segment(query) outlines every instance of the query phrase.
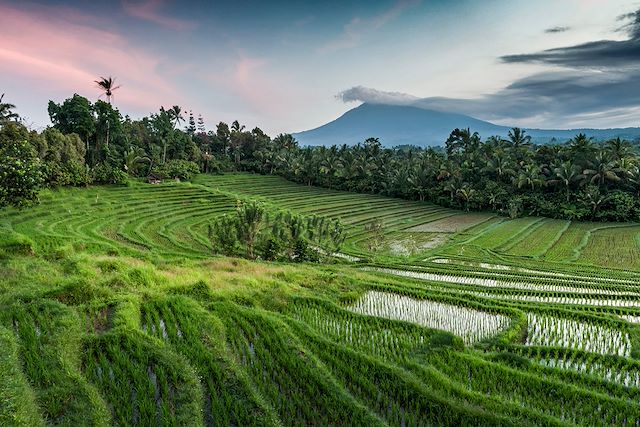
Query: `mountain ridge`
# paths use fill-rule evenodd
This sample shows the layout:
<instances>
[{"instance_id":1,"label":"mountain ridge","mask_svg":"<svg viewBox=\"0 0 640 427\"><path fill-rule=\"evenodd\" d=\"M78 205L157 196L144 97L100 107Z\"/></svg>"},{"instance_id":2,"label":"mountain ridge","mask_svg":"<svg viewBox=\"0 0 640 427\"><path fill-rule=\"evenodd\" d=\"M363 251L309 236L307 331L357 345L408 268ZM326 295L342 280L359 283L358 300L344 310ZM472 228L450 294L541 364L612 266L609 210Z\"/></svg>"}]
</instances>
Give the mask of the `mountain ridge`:
<instances>
[{"instance_id":1,"label":"mountain ridge","mask_svg":"<svg viewBox=\"0 0 640 427\"><path fill-rule=\"evenodd\" d=\"M351 145L361 142L370 137L379 138L382 144L389 147L401 145L432 146L442 146L453 128L468 128L486 138L494 135L506 137L512 126L499 125L463 114L422 108L414 105L392 105L364 103L348 111L336 119L316 128L292 134L303 145ZM535 143L564 142L579 133L584 133L597 140L601 140L619 137L632 140L640 138L640 128L636 127L599 129L595 128L551 129L524 128Z\"/></svg>"}]
</instances>

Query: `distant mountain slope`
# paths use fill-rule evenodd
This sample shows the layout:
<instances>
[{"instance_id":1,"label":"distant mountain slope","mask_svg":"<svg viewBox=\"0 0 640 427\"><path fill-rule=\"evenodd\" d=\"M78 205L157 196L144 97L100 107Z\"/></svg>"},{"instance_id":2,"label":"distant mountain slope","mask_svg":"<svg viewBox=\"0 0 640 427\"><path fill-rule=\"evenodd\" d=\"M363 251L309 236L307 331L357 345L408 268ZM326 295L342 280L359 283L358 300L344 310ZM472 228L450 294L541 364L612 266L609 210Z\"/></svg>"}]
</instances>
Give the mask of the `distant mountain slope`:
<instances>
[{"instance_id":1,"label":"distant mountain slope","mask_svg":"<svg viewBox=\"0 0 640 427\"><path fill-rule=\"evenodd\" d=\"M507 136L510 127L497 125L462 114L432 110L411 106L397 106L365 103L347 112L335 120L317 128L294 134L295 138L303 145L314 145L355 144L371 137L378 137L385 147L409 144L421 146L433 146L442 145L452 130L456 128L468 128L479 133L484 138L493 135ZM560 142L572 137L579 132L583 132L598 139L606 139L619 136L628 139L640 138L640 128L627 128L625 129L582 129L560 130L527 129L527 133L533 137L534 141L540 143L549 142L554 138Z\"/></svg>"}]
</instances>

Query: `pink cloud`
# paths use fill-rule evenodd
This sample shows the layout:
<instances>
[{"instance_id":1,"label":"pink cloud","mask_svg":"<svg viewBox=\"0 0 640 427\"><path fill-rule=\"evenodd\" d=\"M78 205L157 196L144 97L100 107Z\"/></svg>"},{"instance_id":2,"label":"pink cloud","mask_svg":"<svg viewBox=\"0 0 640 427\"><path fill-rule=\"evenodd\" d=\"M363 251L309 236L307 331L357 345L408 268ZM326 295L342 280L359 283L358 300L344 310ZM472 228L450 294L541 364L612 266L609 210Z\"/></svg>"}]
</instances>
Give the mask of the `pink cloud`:
<instances>
[{"instance_id":1,"label":"pink cloud","mask_svg":"<svg viewBox=\"0 0 640 427\"><path fill-rule=\"evenodd\" d=\"M265 79L265 75L263 71L264 67L268 63L265 59L248 57L243 55L235 64L232 76L232 87L236 93L240 96L254 109L264 113L268 113L273 102L271 96L270 89L273 85Z\"/></svg>"},{"instance_id":2,"label":"pink cloud","mask_svg":"<svg viewBox=\"0 0 640 427\"><path fill-rule=\"evenodd\" d=\"M138 112L155 111L160 105L182 102L179 92L157 72L161 64L169 61L133 46L118 33L101 29L92 16L79 13L57 12L53 9L24 10L0 3L0 56L0 70L15 81L23 82L29 89L29 93L43 97L43 105L49 97L63 93L70 95L76 92L96 101L100 93L93 82L100 76L114 76L123 87L115 93L114 104L122 110L134 109Z\"/></svg>"},{"instance_id":3,"label":"pink cloud","mask_svg":"<svg viewBox=\"0 0 640 427\"><path fill-rule=\"evenodd\" d=\"M122 5L125 12L131 16L163 26L173 30L188 30L196 27L196 23L191 21L184 20L172 17L161 15L159 9L166 3L162 0L145 0L139 1L123 0Z\"/></svg>"},{"instance_id":4,"label":"pink cloud","mask_svg":"<svg viewBox=\"0 0 640 427\"><path fill-rule=\"evenodd\" d=\"M397 0L393 6L380 14L364 19L359 17L355 17L348 23L344 27L341 35L325 44L318 49L318 53L323 54L356 47L360 44L362 39L366 34L379 29L402 14L406 10L420 4L422 0Z\"/></svg>"}]
</instances>

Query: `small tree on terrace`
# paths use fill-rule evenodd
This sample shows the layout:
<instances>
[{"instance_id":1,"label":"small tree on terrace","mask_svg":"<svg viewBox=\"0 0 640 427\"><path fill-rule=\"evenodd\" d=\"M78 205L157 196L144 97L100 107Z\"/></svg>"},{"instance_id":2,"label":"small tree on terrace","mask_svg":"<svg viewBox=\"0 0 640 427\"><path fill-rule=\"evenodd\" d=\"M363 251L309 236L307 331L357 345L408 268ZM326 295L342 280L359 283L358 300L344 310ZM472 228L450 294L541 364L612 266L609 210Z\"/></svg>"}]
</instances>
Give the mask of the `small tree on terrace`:
<instances>
[{"instance_id":1,"label":"small tree on terrace","mask_svg":"<svg viewBox=\"0 0 640 427\"><path fill-rule=\"evenodd\" d=\"M376 218L364 225L364 230L368 233L369 237L368 242L368 247L370 251L377 251L382 245L384 241L384 226L382 221L378 218Z\"/></svg>"},{"instance_id":2,"label":"small tree on terrace","mask_svg":"<svg viewBox=\"0 0 640 427\"><path fill-rule=\"evenodd\" d=\"M237 221L237 231L238 239L246 244L246 254L248 258L255 259L255 247L261 230L267 218L267 212L264 206L260 203L255 201L244 203L239 202L236 209Z\"/></svg>"}]
</instances>

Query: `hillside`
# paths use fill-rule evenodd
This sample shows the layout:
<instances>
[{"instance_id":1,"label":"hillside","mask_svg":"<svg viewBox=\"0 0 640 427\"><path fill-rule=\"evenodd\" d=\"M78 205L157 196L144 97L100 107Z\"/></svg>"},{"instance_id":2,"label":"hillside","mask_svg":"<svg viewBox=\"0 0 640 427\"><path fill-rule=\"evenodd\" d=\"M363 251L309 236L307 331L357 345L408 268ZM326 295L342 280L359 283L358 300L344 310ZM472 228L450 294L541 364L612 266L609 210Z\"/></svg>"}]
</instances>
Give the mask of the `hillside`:
<instances>
[{"instance_id":1,"label":"hillside","mask_svg":"<svg viewBox=\"0 0 640 427\"><path fill-rule=\"evenodd\" d=\"M536 218L506 219L483 213L463 213L424 203L296 185L274 176L230 174L222 176L199 175L194 182L62 189L43 193L40 205L24 211L3 209L0 217L0 425L234 425L251 426L336 425L411 426L436 425L636 425L640 410L635 403L640 396L640 332L638 328L640 287L638 225L582 223ZM238 197L250 197L300 213L342 219L350 234L340 254L323 264L250 261L212 255L206 227L212 219L234 210ZM377 218L384 220L383 240L378 246L362 226ZM607 249L616 241L616 255Z\"/></svg>"},{"instance_id":2,"label":"hillside","mask_svg":"<svg viewBox=\"0 0 640 427\"><path fill-rule=\"evenodd\" d=\"M416 106L400 106L365 103L347 112L333 121L314 129L293 134L302 145L329 145L353 144L361 142L370 137L377 137L386 146L390 147L399 145L434 146L442 145L454 128L468 128L477 132L484 138L494 135L506 137L511 127L498 125L461 114L426 109ZM525 129L535 143L547 143L554 139L561 143L581 132L598 140L604 140L617 137L632 140L640 137L640 128L612 129L581 129L563 130Z\"/></svg>"}]
</instances>

